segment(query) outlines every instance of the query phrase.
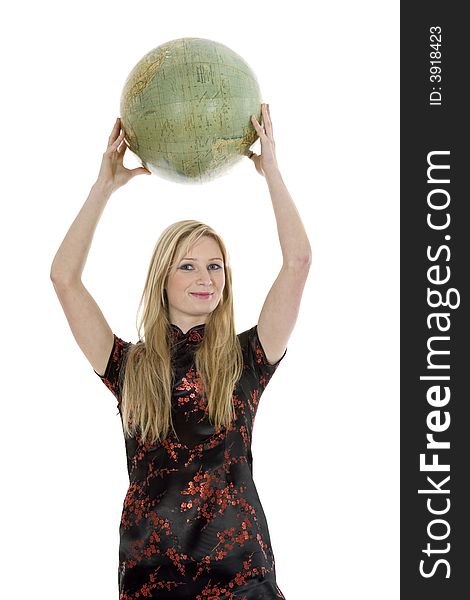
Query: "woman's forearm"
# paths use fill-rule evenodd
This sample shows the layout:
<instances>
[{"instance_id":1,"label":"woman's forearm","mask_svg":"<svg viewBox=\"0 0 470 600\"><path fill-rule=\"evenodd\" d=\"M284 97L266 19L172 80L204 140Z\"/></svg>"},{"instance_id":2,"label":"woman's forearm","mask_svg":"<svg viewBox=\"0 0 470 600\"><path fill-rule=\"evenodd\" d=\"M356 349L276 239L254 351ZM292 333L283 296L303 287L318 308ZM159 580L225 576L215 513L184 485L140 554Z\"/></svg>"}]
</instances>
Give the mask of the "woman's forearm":
<instances>
[{"instance_id":1,"label":"woman's forearm","mask_svg":"<svg viewBox=\"0 0 470 600\"><path fill-rule=\"evenodd\" d=\"M277 225L279 239L283 257L284 264L289 265L296 266L300 264L310 263L311 255L311 247L300 216L280 173L278 168L264 174L267 182L271 198Z\"/></svg>"},{"instance_id":2,"label":"woman's forearm","mask_svg":"<svg viewBox=\"0 0 470 600\"><path fill-rule=\"evenodd\" d=\"M93 186L84 204L70 227L55 256L51 266L50 278L56 283L67 283L76 281L81 279L82 274L93 238L96 227L104 209L112 193L111 188L97 180Z\"/></svg>"}]
</instances>

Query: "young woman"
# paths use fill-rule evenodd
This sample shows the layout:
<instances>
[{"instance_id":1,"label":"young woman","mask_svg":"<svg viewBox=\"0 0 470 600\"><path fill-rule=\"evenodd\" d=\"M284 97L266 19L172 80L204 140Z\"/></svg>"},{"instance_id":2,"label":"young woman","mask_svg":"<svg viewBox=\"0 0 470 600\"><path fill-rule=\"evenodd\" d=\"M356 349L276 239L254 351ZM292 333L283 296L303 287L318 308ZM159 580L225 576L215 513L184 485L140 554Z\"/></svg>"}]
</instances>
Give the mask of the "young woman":
<instances>
[{"instance_id":1,"label":"young woman","mask_svg":"<svg viewBox=\"0 0 470 600\"><path fill-rule=\"evenodd\" d=\"M274 210L283 258L281 269L266 298L256 325L241 334L235 334L230 265L222 238L207 225L194 221L180 221L168 227L162 234L153 252L141 301L142 310L137 344L125 341L112 332L101 311L80 280L96 225L111 194L135 175L148 172L145 168L127 169L122 165L126 147L118 118L112 130L96 183L58 250L51 268L51 278L75 339L99 377L115 396L123 426L130 484L124 501L120 527L119 570L118 575L120 600L143 598L199 600L221 599L244 600L285 598L276 582L275 563L266 520L252 476L251 434L260 397L286 351L287 342L295 324L311 257L310 247L301 219L283 181L276 160L272 126L268 106L263 103L261 125L253 115L252 121L261 141L261 154L249 153L258 172L266 178Z\"/></svg>"}]
</instances>

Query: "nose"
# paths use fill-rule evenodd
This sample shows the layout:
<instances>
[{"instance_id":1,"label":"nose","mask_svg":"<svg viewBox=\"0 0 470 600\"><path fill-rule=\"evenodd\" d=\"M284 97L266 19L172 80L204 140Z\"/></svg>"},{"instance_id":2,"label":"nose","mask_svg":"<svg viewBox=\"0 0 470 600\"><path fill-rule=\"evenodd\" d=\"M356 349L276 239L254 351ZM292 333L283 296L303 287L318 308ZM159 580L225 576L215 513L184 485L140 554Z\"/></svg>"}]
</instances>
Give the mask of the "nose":
<instances>
[{"instance_id":1,"label":"nose","mask_svg":"<svg viewBox=\"0 0 470 600\"><path fill-rule=\"evenodd\" d=\"M212 278L211 274L209 270L205 269L200 271L200 274L196 282L200 285L209 286L213 284Z\"/></svg>"}]
</instances>

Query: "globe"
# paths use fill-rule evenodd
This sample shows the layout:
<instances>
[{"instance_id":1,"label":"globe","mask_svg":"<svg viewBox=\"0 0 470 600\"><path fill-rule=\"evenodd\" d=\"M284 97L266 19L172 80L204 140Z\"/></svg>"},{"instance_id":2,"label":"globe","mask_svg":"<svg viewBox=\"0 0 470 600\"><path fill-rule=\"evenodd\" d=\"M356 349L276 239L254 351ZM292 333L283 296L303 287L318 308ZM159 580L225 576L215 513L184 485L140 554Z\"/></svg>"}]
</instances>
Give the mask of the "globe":
<instances>
[{"instance_id":1,"label":"globe","mask_svg":"<svg viewBox=\"0 0 470 600\"><path fill-rule=\"evenodd\" d=\"M148 52L135 66L125 81L120 102L121 123L127 145L140 159L143 166L162 178L183 183L205 182L221 176L245 155L258 136L250 120L252 114L261 120L261 96L257 79L248 65L239 55L223 44L202 38L181 38L164 43Z\"/></svg>"}]
</instances>

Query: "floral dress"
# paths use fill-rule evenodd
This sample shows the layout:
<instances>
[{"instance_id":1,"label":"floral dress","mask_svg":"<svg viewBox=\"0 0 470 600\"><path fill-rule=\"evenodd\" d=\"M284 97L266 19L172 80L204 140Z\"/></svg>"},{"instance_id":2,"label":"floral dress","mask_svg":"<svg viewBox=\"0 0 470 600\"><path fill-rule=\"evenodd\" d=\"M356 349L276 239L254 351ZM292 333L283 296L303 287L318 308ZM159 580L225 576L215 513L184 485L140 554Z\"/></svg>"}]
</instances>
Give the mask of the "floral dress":
<instances>
[{"instance_id":1,"label":"floral dress","mask_svg":"<svg viewBox=\"0 0 470 600\"><path fill-rule=\"evenodd\" d=\"M283 357L274 365L269 364L258 337L256 326L238 335L243 355L243 372L234 389L233 400L236 415L229 428L223 427L216 431L209 421L194 363L194 353L204 334L205 324L193 327L184 334L176 325L171 325L173 380L172 417L177 436L171 431L165 440L154 445L144 443L138 438L125 436L127 463L130 484L124 500L120 527L119 566L118 570L119 600L151 599L218 600L253 600L286 599L276 583L275 562L266 519L253 479L251 445L253 425L260 397ZM121 397L126 355L132 344L114 335L114 343L104 375L97 374L116 397L121 418Z\"/></svg>"}]
</instances>

